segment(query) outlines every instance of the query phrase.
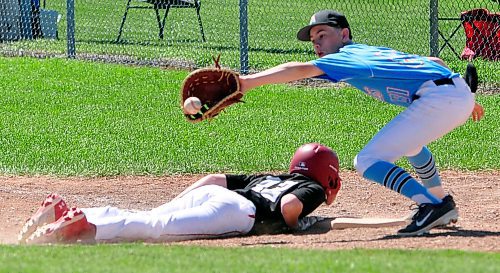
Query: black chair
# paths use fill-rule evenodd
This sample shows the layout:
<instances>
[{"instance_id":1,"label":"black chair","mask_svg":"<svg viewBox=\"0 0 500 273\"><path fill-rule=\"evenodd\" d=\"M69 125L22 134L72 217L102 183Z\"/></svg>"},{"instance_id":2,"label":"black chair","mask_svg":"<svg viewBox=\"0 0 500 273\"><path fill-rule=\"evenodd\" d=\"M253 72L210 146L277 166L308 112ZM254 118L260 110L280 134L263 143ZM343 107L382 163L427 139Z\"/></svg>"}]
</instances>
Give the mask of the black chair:
<instances>
[{"instance_id":1,"label":"black chair","mask_svg":"<svg viewBox=\"0 0 500 273\"><path fill-rule=\"evenodd\" d=\"M142 5L135 5L131 4L132 0L127 0L127 4L126 8L119 31L118 36L116 41L119 42L122 34L123 29L129 9L154 9L155 11L159 29L159 38L162 39L164 38L164 28L167 16L170 8L194 8L196 11L200 30L203 42L206 41L203 29L202 22L200 14L200 0L133 0L144 4ZM161 10L164 9L165 11L163 19L161 19L159 10Z\"/></svg>"}]
</instances>

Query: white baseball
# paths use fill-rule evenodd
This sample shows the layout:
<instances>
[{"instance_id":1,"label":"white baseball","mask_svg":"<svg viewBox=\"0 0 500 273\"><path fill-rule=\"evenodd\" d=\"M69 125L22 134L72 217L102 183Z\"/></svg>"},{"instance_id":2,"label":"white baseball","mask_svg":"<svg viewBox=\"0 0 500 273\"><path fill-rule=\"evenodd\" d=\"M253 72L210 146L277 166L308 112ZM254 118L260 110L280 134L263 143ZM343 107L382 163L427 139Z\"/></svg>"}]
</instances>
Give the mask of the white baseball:
<instances>
[{"instance_id":1,"label":"white baseball","mask_svg":"<svg viewBox=\"0 0 500 273\"><path fill-rule=\"evenodd\" d=\"M202 104L199 98L195 97L190 97L186 99L183 106L184 113L191 115L195 114L202 108Z\"/></svg>"}]
</instances>

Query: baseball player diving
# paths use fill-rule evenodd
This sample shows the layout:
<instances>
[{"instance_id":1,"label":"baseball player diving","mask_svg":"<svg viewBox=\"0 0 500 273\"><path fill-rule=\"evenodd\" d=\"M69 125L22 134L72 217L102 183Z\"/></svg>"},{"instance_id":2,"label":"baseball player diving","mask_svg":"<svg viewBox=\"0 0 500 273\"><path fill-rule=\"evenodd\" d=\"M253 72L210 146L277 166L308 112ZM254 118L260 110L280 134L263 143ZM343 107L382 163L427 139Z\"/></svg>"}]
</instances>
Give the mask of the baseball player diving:
<instances>
[{"instance_id":1,"label":"baseball player diving","mask_svg":"<svg viewBox=\"0 0 500 273\"><path fill-rule=\"evenodd\" d=\"M160 206L147 211L131 211L109 206L90 208L68 207L65 201L57 194L50 194L35 213L28 220L20 232L18 239L20 244L117 242L126 241L174 241L243 235L253 230L255 223L270 222L278 229L280 222L291 231L298 230L305 230L318 221L319 217L307 216L324 202L328 205L333 203L341 186L341 180L338 173L338 157L332 149L317 143L307 143L298 148L292 158L288 173L278 175L268 174L237 175L231 174L213 174L205 176L187 188L174 199Z\"/></svg>"},{"instance_id":2,"label":"baseball player diving","mask_svg":"<svg viewBox=\"0 0 500 273\"><path fill-rule=\"evenodd\" d=\"M402 236L411 236L424 234L434 227L448 224L457 220L458 211L451 195L445 193L440 176L435 164L435 159L426 145L465 123L471 115L474 121L480 120L484 114L483 108L475 102L475 97L462 77L448 68L440 58L426 57L400 52L390 48L371 46L352 42L353 34L345 15L333 10L322 10L312 16L309 24L298 31L297 36L298 40L311 42L318 58L308 62L289 62L255 74L239 76L241 88L244 93L256 87L268 84L284 83L305 78L317 77L335 82L346 82L370 96L384 102L404 107L405 109L380 130L356 156L354 162L357 172L365 178L376 182L411 199L418 204L418 211L413 215L411 224L397 232ZM420 183L405 170L393 163L403 156L407 158L420 178Z\"/></svg>"}]
</instances>

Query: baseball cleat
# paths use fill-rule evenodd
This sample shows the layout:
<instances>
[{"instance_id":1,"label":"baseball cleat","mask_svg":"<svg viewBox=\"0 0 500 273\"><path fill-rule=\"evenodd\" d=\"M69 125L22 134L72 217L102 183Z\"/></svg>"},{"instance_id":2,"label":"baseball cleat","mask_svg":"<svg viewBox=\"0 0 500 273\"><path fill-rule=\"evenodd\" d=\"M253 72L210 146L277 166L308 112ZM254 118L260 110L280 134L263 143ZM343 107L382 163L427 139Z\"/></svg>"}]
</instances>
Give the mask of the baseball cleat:
<instances>
[{"instance_id":1,"label":"baseball cleat","mask_svg":"<svg viewBox=\"0 0 500 273\"><path fill-rule=\"evenodd\" d=\"M449 222L448 223L444 222L437 226L446 226L450 224L454 224L457 223L458 219L458 210L452 196L450 195L446 195L443 199L442 201L445 202L450 202L456 212L456 217L451 218ZM404 219L408 221L412 221L418 211L418 206L414 205L413 204L411 208L412 210ZM417 207L412 207L415 206Z\"/></svg>"},{"instance_id":2,"label":"baseball cleat","mask_svg":"<svg viewBox=\"0 0 500 273\"><path fill-rule=\"evenodd\" d=\"M27 244L46 244L69 243L75 243L81 241L92 240L93 238L91 226L87 221L85 214L80 209L73 207L55 222L43 226L37 229L26 241Z\"/></svg>"},{"instance_id":3,"label":"baseball cleat","mask_svg":"<svg viewBox=\"0 0 500 273\"><path fill-rule=\"evenodd\" d=\"M416 214L417 214L418 210L418 205L414 204L413 204L410 206L411 212L403 219L407 221L412 221Z\"/></svg>"},{"instance_id":4,"label":"baseball cleat","mask_svg":"<svg viewBox=\"0 0 500 273\"><path fill-rule=\"evenodd\" d=\"M29 237L35 232L37 228L46 224L54 222L60 218L68 209L65 201L59 195L55 193L50 193L46 198L38 209L26 222L22 228L18 236L18 242L22 244Z\"/></svg>"},{"instance_id":5,"label":"baseball cleat","mask_svg":"<svg viewBox=\"0 0 500 273\"><path fill-rule=\"evenodd\" d=\"M456 208L456 204L454 201L452 196L451 195L447 195L442 199L443 203L447 202L448 204L449 202L455 212L450 215L453 216L448 219L444 218L443 218L441 223L437 226L446 226L450 224L454 224L457 223L459 215L458 214L458 209Z\"/></svg>"},{"instance_id":6,"label":"baseball cleat","mask_svg":"<svg viewBox=\"0 0 500 273\"><path fill-rule=\"evenodd\" d=\"M455 204L453 200L450 195L450 198L444 198L442 203L436 205L427 203L419 205L417 213L413 216L412 221L408 226L398 231L398 235L403 236L417 236L422 235L429 232L429 230L438 226L446 225L455 220L458 219L458 212L455 207Z\"/></svg>"}]
</instances>

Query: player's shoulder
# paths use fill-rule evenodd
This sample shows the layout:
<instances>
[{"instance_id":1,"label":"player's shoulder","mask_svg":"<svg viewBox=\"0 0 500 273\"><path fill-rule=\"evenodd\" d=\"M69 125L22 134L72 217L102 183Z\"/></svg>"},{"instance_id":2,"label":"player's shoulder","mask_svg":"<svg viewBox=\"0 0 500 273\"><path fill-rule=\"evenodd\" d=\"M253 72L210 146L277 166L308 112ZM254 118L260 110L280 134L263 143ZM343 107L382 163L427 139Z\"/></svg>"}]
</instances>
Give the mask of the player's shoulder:
<instances>
[{"instance_id":1,"label":"player's shoulder","mask_svg":"<svg viewBox=\"0 0 500 273\"><path fill-rule=\"evenodd\" d=\"M229 180L246 180L251 182L258 181L266 180L279 181L288 181L288 180L297 182L302 183L317 183L317 182L308 177L303 175L299 173L281 173L277 174L271 173L255 173L253 174L226 174L226 178Z\"/></svg>"},{"instance_id":2,"label":"player's shoulder","mask_svg":"<svg viewBox=\"0 0 500 273\"><path fill-rule=\"evenodd\" d=\"M395 50L390 48L371 45L354 43L343 46L338 53L327 55L337 59L342 58L351 61L353 57L369 58L382 54L386 54L389 52L393 53Z\"/></svg>"},{"instance_id":3,"label":"player's shoulder","mask_svg":"<svg viewBox=\"0 0 500 273\"><path fill-rule=\"evenodd\" d=\"M302 174L298 173L287 174L287 180L290 180L298 182L302 184L320 185L318 182Z\"/></svg>"}]
</instances>

